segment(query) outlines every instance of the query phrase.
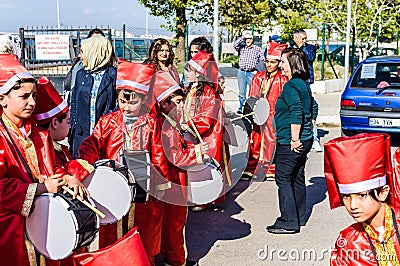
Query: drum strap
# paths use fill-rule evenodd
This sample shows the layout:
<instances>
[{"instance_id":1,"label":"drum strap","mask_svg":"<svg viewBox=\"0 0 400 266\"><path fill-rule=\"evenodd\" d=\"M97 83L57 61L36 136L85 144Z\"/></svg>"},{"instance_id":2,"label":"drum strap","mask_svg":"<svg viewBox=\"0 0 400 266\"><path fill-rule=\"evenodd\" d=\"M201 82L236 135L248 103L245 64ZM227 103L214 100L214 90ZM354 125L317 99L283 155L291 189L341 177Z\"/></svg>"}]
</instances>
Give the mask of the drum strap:
<instances>
[{"instance_id":1,"label":"drum strap","mask_svg":"<svg viewBox=\"0 0 400 266\"><path fill-rule=\"evenodd\" d=\"M38 182L33 178L33 175L26 161L22 155L19 149L11 135L4 122L3 119L0 118L1 123L8 135L21 161L29 176L32 182L34 183Z\"/></svg>"}]
</instances>

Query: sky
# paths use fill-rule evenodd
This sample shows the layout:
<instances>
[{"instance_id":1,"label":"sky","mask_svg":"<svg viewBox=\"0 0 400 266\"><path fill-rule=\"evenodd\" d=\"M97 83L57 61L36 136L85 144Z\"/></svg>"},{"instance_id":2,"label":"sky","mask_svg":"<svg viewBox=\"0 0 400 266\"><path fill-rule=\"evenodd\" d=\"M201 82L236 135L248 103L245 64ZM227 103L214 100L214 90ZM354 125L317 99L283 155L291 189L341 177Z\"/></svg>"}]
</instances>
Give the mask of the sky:
<instances>
[{"instance_id":1,"label":"sky","mask_svg":"<svg viewBox=\"0 0 400 266\"><path fill-rule=\"evenodd\" d=\"M105 27L109 26L117 30L121 29L124 23L127 27L146 28L146 9L136 0L59 0L60 22L62 26L75 27ZM45 26L57 28L57 0L0 0L0 32L13 32L17 33L19 27ZM166 24L165 19L159 17L149 16L149 29L160 29L160 24Z\"/></svg>"}]
</instances>

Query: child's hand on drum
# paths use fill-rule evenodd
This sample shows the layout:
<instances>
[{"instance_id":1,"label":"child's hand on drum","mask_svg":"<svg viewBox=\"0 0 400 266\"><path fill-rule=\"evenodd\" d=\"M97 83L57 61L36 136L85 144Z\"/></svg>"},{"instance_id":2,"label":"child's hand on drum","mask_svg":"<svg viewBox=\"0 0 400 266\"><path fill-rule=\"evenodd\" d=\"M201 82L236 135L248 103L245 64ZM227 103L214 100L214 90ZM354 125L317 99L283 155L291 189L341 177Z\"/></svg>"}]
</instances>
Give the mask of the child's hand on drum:
<instances>
[{"instance_id":1,"label":"child's hand on drum","mask_svg":"<svg viewBox=\"0 0 400 266\"><path fill-rule=\"evenodd\" d=\"M39 183L37 187L36 193L34 194L39 195L40 195L44 193L57 193L60 187L64 186L66 183L66 181L62 178L62 174L57 174L52 176L51 176L46 179L45 179L43 183Z\"/></svg>"},{"instance_id":2,"label":"child's hand on drum","mask_svg":"<svg viewBox=\"0 0 400 266\"><path fill-rule=\"evenodd\" d=\"M201 153L203 155L207 153L209 149L209 147L208 143L204 142L202 142L199 144Z\"/></svg>"},{"instance_id":3,"label":"child's hand on drum","mask_svg":"<svg viewBox=\"0 0 400 266\"><path fill-rule=\"evenodd\" d=\"M78 192L80 197L85 198L86 194L88 196L90 196L88 191L86 187L76 178L73 176L69 175L65 175L64 178L66 181L66 185L73 190L74 194L73 195L74 200L77 196L78 194Z\"/></svg>"}]
</instances>

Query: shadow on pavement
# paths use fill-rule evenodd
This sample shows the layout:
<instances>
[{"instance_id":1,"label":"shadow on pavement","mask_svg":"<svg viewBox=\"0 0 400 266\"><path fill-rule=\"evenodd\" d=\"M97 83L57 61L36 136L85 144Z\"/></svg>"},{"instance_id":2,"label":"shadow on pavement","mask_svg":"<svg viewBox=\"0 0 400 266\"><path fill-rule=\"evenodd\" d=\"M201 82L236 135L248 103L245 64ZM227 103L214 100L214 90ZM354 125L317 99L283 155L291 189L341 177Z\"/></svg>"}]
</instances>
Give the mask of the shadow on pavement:
<instances>
[{"instance_id":1,"label":"shadow on pavement","mask_svg":"<svg viewBox=\"0 0 400 266\"><path fill-rule=\"evenodd\" d=\"M306 221L307 223L312 213L313 207L317 204L321 202L326 198L326 194L327 190L325 178L323 177L317 176L319 177L313 177L308 181L313 184L311 184L306 187Z\"/></svg>"},{"instance_id":2,"label":"shadow on pavement","mask_svg":"<svg viewBox=\"0 0 400 266\"><path fill-rule=\"evenodd\" d=\"M242 159L246 157L245 153L240 153L232 156L232 163L235 167L233 171L233 182L234 186L227 192L225 201L214 205L209 204L205 210L201 212L195 212L189 211L186 227L186 242L188 254L188 260L197 261L205 256L215 244L219 240L230 240L239 239L251 234L251 225L231 217L245 210L235 201L237 197L248 188L249 182L237 182L242 173L243 162L248 163Z\"/></svg>"},{"instance_id":3,"label":"shadow on pavement","mask_svg":"<svg viewBox=\"0 0 400 266\"><path fill-rule=\"evenodd\" d=\"M237 76L237 72L239 71L235 68L231 67L225 67L221 66L220 68L219 66L219 71L221 74L222 75L227 78L236 78Z\"/></svg>"}]
</instances>

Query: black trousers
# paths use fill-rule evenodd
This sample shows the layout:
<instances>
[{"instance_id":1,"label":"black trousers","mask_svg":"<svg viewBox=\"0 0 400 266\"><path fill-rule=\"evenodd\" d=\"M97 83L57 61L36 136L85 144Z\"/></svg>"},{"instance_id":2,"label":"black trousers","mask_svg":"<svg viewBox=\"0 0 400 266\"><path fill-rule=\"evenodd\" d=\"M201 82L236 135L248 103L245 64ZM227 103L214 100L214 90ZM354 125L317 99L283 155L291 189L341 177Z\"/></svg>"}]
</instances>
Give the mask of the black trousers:
<instances>
[{"instance_id":1,"label":"black trousers","mask_svg":"<svg viewBox=\"0 0 400 266\"><path fill-rule=\"evenodd\" d=\"M290 145L282 145L278 143L275 155L275 161L276 167L275 180L278 187L279 207L281 215L276 220L274 225L277 227L292 230L296 230L300 228L300 225L305 225L306 219L306 197L305 174L305 166L308 152L311 150L312 144L312 139L302 142L303 146L303 151L300 153L293 152Z\"/></svg>"}]
</instances>

